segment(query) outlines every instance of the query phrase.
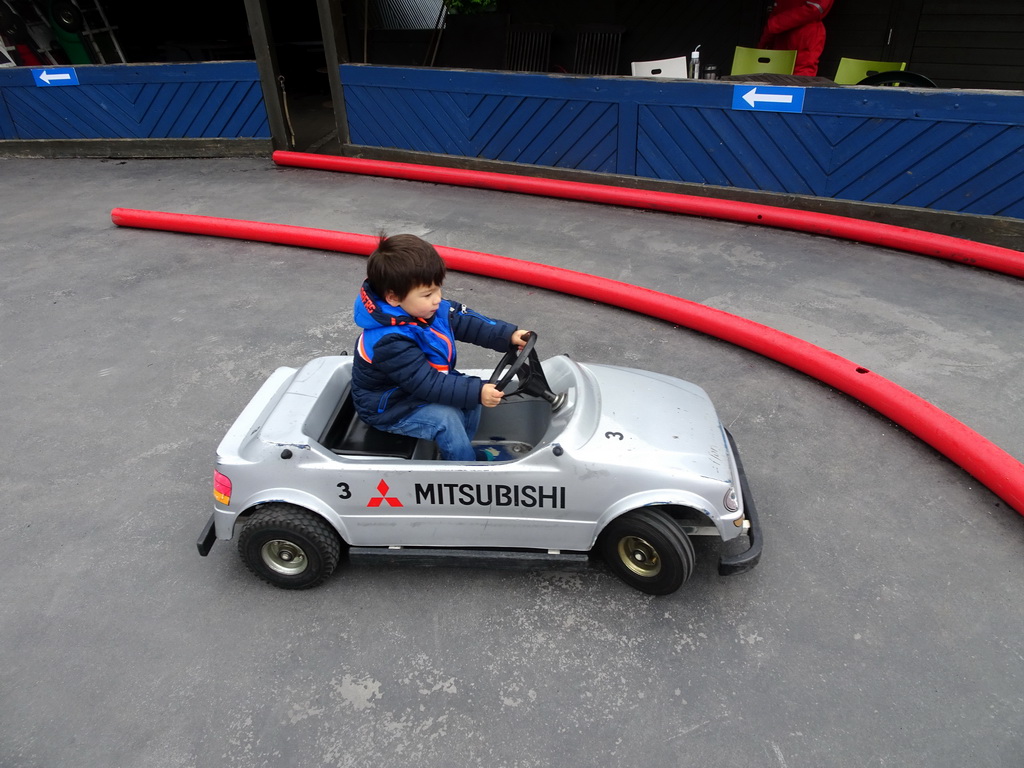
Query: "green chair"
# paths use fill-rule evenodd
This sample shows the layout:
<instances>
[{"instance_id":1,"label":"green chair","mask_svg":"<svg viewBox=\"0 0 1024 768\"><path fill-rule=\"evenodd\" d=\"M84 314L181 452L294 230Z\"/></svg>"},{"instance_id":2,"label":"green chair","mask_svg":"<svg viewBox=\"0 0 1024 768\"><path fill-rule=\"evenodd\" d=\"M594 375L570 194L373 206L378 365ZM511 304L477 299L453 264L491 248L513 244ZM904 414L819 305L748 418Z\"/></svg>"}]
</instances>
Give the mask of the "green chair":
<instances>
[{"instance_id":1,"label":"green chair","mask_svg":"<svg viewBox=\"0 0 1024 768\"><path fill-rule=\"evenodd\" d=\"M867 77L881 73L906 70L906 62L873 61L842 57L833 80L836 84L851 85L858 84Z\"/></svg>"},{"instance_id":2,"label":"green chair","mask_svg":"<svg viewBox=\"0 0 1024 768\"><path fill-rule=\"evenodd\" d=\"M778 74L791 75L794 70L797 50L774 50L750 48L740 46L736 46L730 75L762 74Z\"/></svg>"}]
</instances>

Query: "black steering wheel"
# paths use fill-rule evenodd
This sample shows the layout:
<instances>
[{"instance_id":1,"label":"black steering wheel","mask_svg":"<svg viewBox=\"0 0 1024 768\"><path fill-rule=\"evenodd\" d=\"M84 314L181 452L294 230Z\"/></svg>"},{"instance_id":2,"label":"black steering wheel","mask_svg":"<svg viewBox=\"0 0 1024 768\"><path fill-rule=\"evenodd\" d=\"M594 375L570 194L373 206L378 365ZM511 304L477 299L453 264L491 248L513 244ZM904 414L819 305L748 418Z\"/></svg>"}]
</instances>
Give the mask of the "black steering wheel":
<instances>
[{"instance_id":1,"label":"black steering wheel","mask_svg":"<svg viewBox=\"0 0 1024 768\"><path fill-rule=\"evenodd\" d=\"M503 392L507 386L527 362L536 345L537 337L536 333L530 331L523 349L512 348L503 356L492 373L488 382L495 385L498 390Z\"/></svg>"},{"instance_id":2,"label":"black steering wheel","mask_svg":"<svg viewBox=\"0 0 1024 768\"><path fill-rule=\"evenodd\" d=\"M553 411L557 411L566 401L567 397L565 393L556 394L552 392L545 376L538 356L535 350L538 335L534 332L530 332L522 349L511 348L503 357L494 370L489 380L502 393L514 377L518 377L518 388L509 396L532 396L541 398L549 403Z\"/></svg>"}]
</instances>

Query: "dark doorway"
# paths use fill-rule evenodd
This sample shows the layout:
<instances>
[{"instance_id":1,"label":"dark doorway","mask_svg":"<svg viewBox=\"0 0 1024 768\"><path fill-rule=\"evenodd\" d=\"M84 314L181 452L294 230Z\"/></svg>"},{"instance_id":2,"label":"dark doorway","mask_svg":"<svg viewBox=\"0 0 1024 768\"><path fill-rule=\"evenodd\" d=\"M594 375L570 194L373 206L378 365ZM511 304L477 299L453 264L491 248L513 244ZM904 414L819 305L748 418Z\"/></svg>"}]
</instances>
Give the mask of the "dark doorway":
<instances>
[{"instance_id":1,"label":"dark doorway","mask_svg":"<svg viewBox=\"0 0 1024 768\"><path fill-rule=\"evenodd\" d=\"M316 0L265 0L268 14L271 39L278 64L280 89L282 93L286 124L290 133L291 143L296 151L335 153L340 149L332 104L327 61Z\"/></svg>"}]
</instances>

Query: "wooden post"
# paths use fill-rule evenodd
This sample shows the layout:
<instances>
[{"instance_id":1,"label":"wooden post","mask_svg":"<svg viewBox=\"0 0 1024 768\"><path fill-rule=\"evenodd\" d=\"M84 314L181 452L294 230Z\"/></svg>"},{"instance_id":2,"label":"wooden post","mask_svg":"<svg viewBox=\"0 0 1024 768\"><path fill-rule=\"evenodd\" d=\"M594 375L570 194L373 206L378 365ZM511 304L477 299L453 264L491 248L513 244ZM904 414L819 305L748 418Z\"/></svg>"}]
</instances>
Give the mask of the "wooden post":
<instances>
[{"instance_id":1,"label":"wooden post","mask_svg":"<svg viewBox=\"0 0 1024 768\"><path fill-rule=\"evenodd\" d=\"M275 149L294 149L292 133L286 119L286 107L280 83L280 73L273 44L269 21L269 15L265 0L245 0L245 7L252 41L271 132L272 145Z\"/></svg>"},{"instance_id":2,"label":"wooden post","mask_svg":"<svg viewBox=\"0 0 1024 768\"><path fill-rule=\"evenodd\" d=\"M343 149L349 143L350 137L344 98L344 89L341 81L339 67L341 63L348 63L349 57L343 14L337 0L317 0L317 4L324 47L327 71L338 139Z\"/></svg>"}]
</instances>

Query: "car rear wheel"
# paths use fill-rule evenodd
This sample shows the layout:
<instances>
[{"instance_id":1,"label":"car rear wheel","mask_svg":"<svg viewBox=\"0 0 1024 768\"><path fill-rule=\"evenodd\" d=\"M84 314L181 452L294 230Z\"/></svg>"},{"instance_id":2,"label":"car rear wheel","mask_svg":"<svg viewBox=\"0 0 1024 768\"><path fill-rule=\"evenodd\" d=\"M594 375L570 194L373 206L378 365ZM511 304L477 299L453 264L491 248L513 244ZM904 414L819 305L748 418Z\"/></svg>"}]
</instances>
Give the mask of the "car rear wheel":
<instances>
[{"instance_id":1,"label":"car rear wheel","mask_svg":"<svg viewBox=\"0 0 1024 768\"><path fill-rule=\"evenodd\" d=\"M243 529L238 542L240 556L248 568L259 578L275 586L287 589L304 589L317 586L333 573L341 557L341 542L335 531L325 520L309 511L284 503L272 503L263 507L253 514Z\"/></svg>"},{"instance_id":2,"label":"car rear wheel","mask_svg":"<svg viewBox=\"0 0 1024 768\"><path fill-rule=\"evenodd\" d=\"M693 548L688 536L676 521L662 513L650 510L637 510L614 520L603 533L600 542L601 554L612 570L629 585L648 594L663 595L676 591L691 575L695 559Z\"/></svg>"}]
</instances>

